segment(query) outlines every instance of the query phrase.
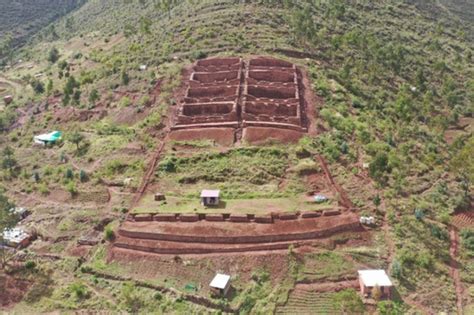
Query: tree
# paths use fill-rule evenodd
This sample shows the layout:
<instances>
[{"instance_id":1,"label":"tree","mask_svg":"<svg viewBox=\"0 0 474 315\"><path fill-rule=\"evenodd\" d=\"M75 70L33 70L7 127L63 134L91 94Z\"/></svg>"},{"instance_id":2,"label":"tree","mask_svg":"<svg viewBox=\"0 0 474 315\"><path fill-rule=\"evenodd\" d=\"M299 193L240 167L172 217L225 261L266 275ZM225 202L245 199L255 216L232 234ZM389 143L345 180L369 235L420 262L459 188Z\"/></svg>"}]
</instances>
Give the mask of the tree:
<instances>
[{"instance_id":1,"label":"tree","mask_svg":"<svg viewBox=\"0 0 474 315\"><path fill-rule=\"evenodd\" d=\"M96 101L100 98L99 95L98 91L97 89L93 89L89 95L89 98L88 99L90 103L95 104Z\"/></svg>"},{"instance_id":2,"label":"tree","mask_svg":"<svg viewBox=\"0 0 474 315\"><path fill-rule=\"evenodd\" d=\"M1 162L2 169L7 170L11 173L13 169L17 164L17 162L15 158L14 157L14 153L13 149L9 146L6 146L2 152L2 164Z\"/></svg>"},{"instance_id":3,"label":"tree","mask_svg":"<svg viewBox=\"0 0 474 315\"><path fill-rule=\"evenodd\" d=\"M80 86L78 82L75 80L74 76L70 75L68 79L64 88L64 94L69 95L73 94L75 88L77 88Z\"/></svg>"},{"instance_id":4,"label":"tree","mask_svg":"<svg viewBox=\"0 0 474 315\"><path fill-rule=\"evenodd\" d=\"M53 81L50 79L49 79L46 87L46 91L47 95L51 95L51 94L53 90Z\"/></svg>"},{"instance_id":5,"label":"tree","mask_svg":"<svg viewBox=\"0 0 474 315\"><path fill-rule=\"evenodd\" d=\"M388 157L386 153L384 152L378 152L375 156L371 163L369 165L369 173L371 177L377 180L379 180L384 177L385 173L389 171L390 169L388 165Z\"/></svg>"},{"instance_id":6,"label":"tree","mask_svg":"<svg viewBox=\"0 0 474 315\"><path fill-rule=\"evenodd\" d=\"M1 191L0 193L0 244L2 244L4 240L3 239L3 231L6 229L10 229L14 227L17 223L19 219L17 215L9 210L15 206L11 203L10 203L6 196L5 197ZM6 265L9 259L11 258L10 251L2 246L0 246L0 268L3 269Z\"/></svg>"},{"instance_id":7,"label":"tree","mask_svg":"<svg viewBox=\"0 0 474 315\"><path fill-rule=\"evenodd\" d=\"M36 94L40 94L44 93L45 89L44 88L44 84L40 81L35 79L30 82L31 87L32 87Z\"/></svg>"},{"instance_id":8,"label":"tree","mask_svg":"<svg viewBox=\"0 0 474 315\"><path fill-rule=\"evenodd\" d=\"M391 273L392 276L398 279L400 279L402 276L402 267L399 261L398 260L394 260L392 264Z\"/></svg>"},{"instance_id":9,"label":"tree","mask_svg":"<svg viewBox=\"0 0 474 315\"><path fill-rule=\"evenodd\" d=\"M66 169L65 178L69 179L73 179L74 175L73 171L71 171L73 170L69 168L67 170Z\"/></svg>"},{"instance_id":10,"label":"tree","mask_svg":"<svg viewBox=\"0 0 474 315\"><path fill-rule=\"evenodd\" d=\"M84 170L80 170L79 177L79 178L81 182L86 182L88 180L88 176L87 174Z\"/></svg>"},{"instance_id":11,"label":"tree","mask_svg":"<svg viewBox=\"0 0 474 315\"><path fill-rule=\"evenodd\" d=\"M467 187L474 182L474 136L470 136L463 144L461 148L454 154L451 160L451 168L461 179L467 183Z\"/></svg>"},{"instance_id":12,"label":"tree","mask_svg":"<svg viewBox=\"0 0 474 315\"><path fill-rule=\"evenodd\" d=\"M77 89L77 91L76 89L73 95L73 100L75 104L79 104L81 95L81 91Z\"/></svg>"},{"instance_id":13,"label":"tree","mask_svg":"<svg viewBox=\"0 0 474 315\"><path fill-rule=\"evenodd\" d=\"M121 76L121 80L123 85L128 85L130 80L129 76L125 69L123 71L122 69Z\"/></svg>"},{"instance_id":14,"label":"tree","mask_svg":"<svg viewBox=\"0 0 474 315\"><path fill-rule=\"evenodd\" d=\"M140 20L140 32L147 35L151 33L150 29L152 22L149 18L143 17Z\"/></svg>"},{"instance_id":15,"label":"tree","mask_svg":"<svg viewBox=\"0 0 474 315\"><path fill-rule=\"evenodd\" d=\"M381 199L379 195L378 194L376 195L375 196L373 200L373 202L376 207L380 206L381 202Z\"/></svg>"},{"instance_id":16,"label":"tree","mask_svg":"<svg viewBox=\"0 0 474 315\"><path fill-rule=\"evenodd\" d=\"M84 135L79 132L75 131L69 135L68 140L76 145L77 152L79 150L79 146L80 144L84 139L85 138Z\"/></svg>"},{"instance_id":17,"label":"tree","mask_svg":"<svg viewBox=\"0 0 474 315\"><path fill-rule=\"evenodd\" d=\"M53 47L49 52L48 57L48 61L49 61L54 64L59 58L59 50L58 52L57 48Z\"/></svg>"}]
</instances>

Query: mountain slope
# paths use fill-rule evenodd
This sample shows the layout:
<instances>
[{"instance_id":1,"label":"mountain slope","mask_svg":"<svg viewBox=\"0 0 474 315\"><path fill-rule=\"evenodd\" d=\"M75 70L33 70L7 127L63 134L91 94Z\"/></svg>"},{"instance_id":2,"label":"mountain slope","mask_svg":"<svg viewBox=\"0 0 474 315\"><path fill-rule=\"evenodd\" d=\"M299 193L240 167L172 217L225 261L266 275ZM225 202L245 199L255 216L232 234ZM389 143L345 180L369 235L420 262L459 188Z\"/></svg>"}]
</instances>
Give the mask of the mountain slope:
<instances>
[{"instance_id":1,"label":"mountain slope","mask_svg":"<svg viewBox=\"0 0 474 315\"><path fill-rule=\"evenodd\" d=\"M5 41L7 38L11 38L11 46L15 47L27 41L32 35L36 33L45 26L68 13L83 4L86 0L0 0L0 34L1 42Z\"/></svg>"},{"instance_id":2,"label":"mountain slope","mask_svg":"<svg viewBox=\"0 0 474 315\"><path fill-rule=\"evenodd\" d=\"M157 8L154 1L91 0L65 18L72 22L66 25L65 20L53 23L56 36L52 36L51 27L46 28L18 53L32 67L12 67L4 75L23 83L23 90L15 94L14 105L6 110L20 117L13 125L14 129L1 135L0 147L12 144L24 174L11 178L3 174L9 194L14 199L22 190L47 203L42 191L51 192L54 197L66 188L64 182L76 183L79 191L104 188L105 183L120 183L124 177L139 181L144 172L144 156L149 157L163 137L168 118L180 95L181 72L198 58L216 55L267 55L290 60L309 74L312 88L323 102L322 108L315 113L321 133L316 137L309 137L294 145L303 153L323 154L330 163L331 170L360 210L376 217L382 228L373 230L375 253L353 255L366 260L377 259L391 272L404 307L437 312L455 313L457 301L470 303L469 296L459 296L458 287L451 277L452 269L449 234L451 216L469 209L472 199L471 166L466 158L472 150L472 119L474 112L474 87L473 44L469 37L469 25L453 18L451 13L438 4L423 6L420 1L379 1L375 2L331 1L233 1L182 1L168 11ZM65 146L42 151L29 149L32 136L45 130L82 131L90 142L83 152L66 140ZM472 287L473 276L468 250L464 248L460 257L461 281L466 288ZM91 182L67 181L63 175L65 168L88 170ZM97 206L104 211L126 207L129 202L124 198L112 206ZM53 48L59 49L59 63L50 63L46 58ZM273 292L260 302L262 307L276 303ZM60 155L71 159L63 166L54 165ZM37 90L38 82L52 88L48 91ZM43 178L39 183L30 181L36 172ZM139 65L147 65L146 71L139 71ZM88 303L80 300L78 308Z\"/></svg>"}]
</instances>

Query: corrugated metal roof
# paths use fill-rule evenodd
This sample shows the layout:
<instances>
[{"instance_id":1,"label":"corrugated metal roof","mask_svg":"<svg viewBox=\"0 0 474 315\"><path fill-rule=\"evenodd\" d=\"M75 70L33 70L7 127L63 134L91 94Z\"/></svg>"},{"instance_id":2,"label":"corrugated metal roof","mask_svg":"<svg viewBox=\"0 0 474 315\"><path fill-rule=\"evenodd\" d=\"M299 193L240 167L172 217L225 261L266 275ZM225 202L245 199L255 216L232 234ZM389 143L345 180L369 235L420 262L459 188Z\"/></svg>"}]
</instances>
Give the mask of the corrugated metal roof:
<instances>
[{"instance_id":1,"label":"corrugated metal roof","mask_svg":"<svg viewBox=\"0 0 474 315\"><path fill-rule=\"evenodd\" d=\"M220 190L202 190L201 194L201 198L204 197L211 197L218 198L220 194Z\"/></svg>"},{"instance_id":2,"label":"corrugated metal roof","mask_svg":"<svg viewBox=\"0 0 474 315\"><path fill-rule=\"evenodd\" d=\"M359 270L358 272L361 279L364 285L368 287L381 286L393 286L392 282L391 281L385 271L386 270Z\"/></svg>"},{"instance_id":3,"label":"corrugated metal roof","mask_svg":"<svg viewBox=\"0 0 474 315\"><path fill-rule=\"evenodd\" d=\"M215 277L213 279L210 284L210 287L221 289L225 289L227 285L230 280L230 275L228 275L217 273Z\"/></svg>"}]
</instances>

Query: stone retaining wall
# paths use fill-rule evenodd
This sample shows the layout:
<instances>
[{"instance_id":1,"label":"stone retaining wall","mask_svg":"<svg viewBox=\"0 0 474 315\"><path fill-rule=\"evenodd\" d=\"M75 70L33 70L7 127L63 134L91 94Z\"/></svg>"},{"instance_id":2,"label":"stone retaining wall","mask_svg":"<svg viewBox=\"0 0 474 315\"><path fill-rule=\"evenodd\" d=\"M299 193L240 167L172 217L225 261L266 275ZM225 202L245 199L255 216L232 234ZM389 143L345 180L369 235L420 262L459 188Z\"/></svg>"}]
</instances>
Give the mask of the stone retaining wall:
<instances>
[{"instance_id":1,"label":"stone retaining wall","mask_svg":"<svg viewBox=\"0 0 474 315\"><path fill-rule=\"evenodd\" d=\"M339 209L332 209L330 210L320 210L300 212L276 213L271 213L266 215L244 214L216 213L211 214L199 213L187 213L183 214L175 213L138 214L129 214L126 220L129 221L142 222L153 221L174 222L178 221L183 222L195 222L203 220L214 222L219 222L226 221L231 222L248 223L252 222L259 223L272 223L276 220L293 220L319 217L322 216L336 216L342 213Z\"/></svg>"}]
</instances>

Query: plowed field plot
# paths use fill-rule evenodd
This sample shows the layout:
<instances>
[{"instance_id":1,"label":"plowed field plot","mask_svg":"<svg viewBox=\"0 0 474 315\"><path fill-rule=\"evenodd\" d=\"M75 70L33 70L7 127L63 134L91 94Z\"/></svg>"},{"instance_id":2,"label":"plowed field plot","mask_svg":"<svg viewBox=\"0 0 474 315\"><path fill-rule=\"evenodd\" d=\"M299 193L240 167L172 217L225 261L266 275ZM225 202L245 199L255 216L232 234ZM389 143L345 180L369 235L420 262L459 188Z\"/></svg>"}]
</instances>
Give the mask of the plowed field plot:
<instances>
[{"instance_id":1,"label":"plowed field plot","mask_svg":"<svg viewBox=\"0 0 474 315\"><path fill-rule=\"evenodd\" d=\"M338 314L337 310L334 306L331 293L319 293L314 291L310 291L302 289L297 288L292 291L287 302L284 306L277 307L276 314L287 315L300 314L298 315L309 314Z\"/></svg>"},{"instance_id":2,"label":"plowed field plot","mask_svg":"<svg viewBox=\"0 0 474 315\"><path fill-rule=\"evenodd\" d=\"M337 252L326 252L305 254L303 267L299 275L300 280L305 280L309 281L322 280L336 281L352 277L356 274L357 268L353 263Z\"/></svg>"}]
</instances>

